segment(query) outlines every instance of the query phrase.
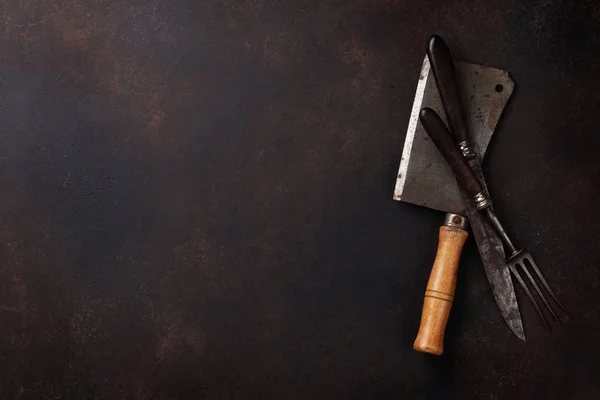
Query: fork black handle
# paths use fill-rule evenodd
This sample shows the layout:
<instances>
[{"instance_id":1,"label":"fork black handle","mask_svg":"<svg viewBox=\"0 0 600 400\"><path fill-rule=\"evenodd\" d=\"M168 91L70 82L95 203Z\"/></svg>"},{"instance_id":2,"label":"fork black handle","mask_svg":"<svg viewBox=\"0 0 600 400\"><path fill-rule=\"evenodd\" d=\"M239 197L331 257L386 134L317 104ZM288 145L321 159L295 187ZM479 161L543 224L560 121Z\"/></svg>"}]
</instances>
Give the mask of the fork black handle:
<instances>
[{"instance_id":1,"label":"fork black handle","mask_svg":"<svg viewBox=\"0 0 600 400\"><path fill-rule=\"evenodd\" d=\"M439 116L435 111L430 108L423 108L420 113L420 120L426 131L451 168L459 187L465 191L474 201L477 204L481 196L487 198L484 193L481 184L458 146L453 139L452 135ZM477 209L485 208L477 205Z\"/></svg>"},{"instance_id":2,"label":"fork black handle","mask_svg":"<svg viewBox=\"0 0 600 400\"><path fill-rule=\"evenodd\" d=\"M450 130L454 135L457 142L469 142L469 134L466 121L465 112L457 81L453 60L449 48L442 38L434 34L430 39L428 44L427 53L445 111Z\"/></svg>"}]
</instances>

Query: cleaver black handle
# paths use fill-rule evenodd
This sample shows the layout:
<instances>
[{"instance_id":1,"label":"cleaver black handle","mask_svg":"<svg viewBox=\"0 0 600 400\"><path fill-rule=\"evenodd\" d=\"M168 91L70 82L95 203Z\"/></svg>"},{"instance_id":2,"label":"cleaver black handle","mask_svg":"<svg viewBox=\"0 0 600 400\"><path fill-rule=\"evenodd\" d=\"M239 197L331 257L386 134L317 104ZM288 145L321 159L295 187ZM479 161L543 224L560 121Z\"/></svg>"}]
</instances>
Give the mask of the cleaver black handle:
<instances>
[{"instance_id":1,"label":"cleaver black handle","mask_svg":"<svg viewBox=\"0 0 600 400\"><path fill-rule=\"evenodd\" d=\"M456 76L453 59L448 46L441 37L434 35L430 39L428 44L427 53L441 99L444 107L450 130L455 136L455 140L459 143L464 143L469 147L469 135L466 121L465 112Z\"/></svg>"},{"instance_id":2,"label":"cleaver black handle","mask_svg":"<svg viewBox=\"0 0 600 400\"><path fill-rule=\"evenodd\" d=\"M453 139L452 135L436 112L430 108L423 108L420 113L420 120L429 136L452 169L454 175L458 185L463 190L473 199L475 205L479 210L491 206L491 202L483 190L481 184L458 146Z\"/></svg>"}]
</instances>

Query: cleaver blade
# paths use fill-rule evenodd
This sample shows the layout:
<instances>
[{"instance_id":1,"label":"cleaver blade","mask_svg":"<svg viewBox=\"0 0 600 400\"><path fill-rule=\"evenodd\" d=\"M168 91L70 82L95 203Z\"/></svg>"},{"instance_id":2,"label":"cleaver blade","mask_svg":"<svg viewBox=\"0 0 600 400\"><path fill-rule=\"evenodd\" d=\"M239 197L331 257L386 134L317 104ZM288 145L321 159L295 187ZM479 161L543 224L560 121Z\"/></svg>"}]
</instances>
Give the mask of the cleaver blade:
<instances>
[{"instance_id":1,"label":"cleaver blade","mask_svg":"<svg viewBox=\"0 0 600 400\"><path fill-rule=\"evenodd\" d=\"M409 122L394 192L394 199L400 201L430 208L448 213L464 213L464 202L450 168L429 138L418 118L420 110L425 107L433 108L447 124L444 110L427 55L423 63ZM458 82L463 98L468 126L472 135L475 150L483 159L500 116L514 89L514 83L506 71L481 65L462 62L455 63Z\"/></svg>"},{"instance_id":2,"label":"cleaver blade","mask_svg":"<svg viewBox=\"0 0 600 400\"><path fill-rule=\"evenodd\" d=\"M467 236L465 215L473 210L465 210L465 204L451 169L427 134L418 116L422 108L431 108L446 120L444 110L429 59L426 55L420 74L394 191L394 199L446 212L446 218L440 229L437 253L426 289L420 327L413 346L415 350L436 355L443 354L444 333L453 301L460 256ZM455 62L456 78L466 113L466 123L469 129L474 149L483 159L499 118L514 89L514 84L506 71L474 64ZM480 252L486 249L486 242L482 240L482 231L479 220L475 218L472 222ZM490 267L484 263L489 279Z\"/></svg>"}]
</instances>

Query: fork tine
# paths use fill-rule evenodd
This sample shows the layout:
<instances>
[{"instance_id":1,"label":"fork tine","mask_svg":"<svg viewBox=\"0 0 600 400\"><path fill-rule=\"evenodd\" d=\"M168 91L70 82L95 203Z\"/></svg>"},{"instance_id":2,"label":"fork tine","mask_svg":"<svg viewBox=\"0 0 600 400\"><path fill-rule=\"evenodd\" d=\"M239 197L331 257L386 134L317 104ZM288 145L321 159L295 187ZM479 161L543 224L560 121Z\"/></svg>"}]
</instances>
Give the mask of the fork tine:
<instances>
[{"instance_id":1,"label":"fork tine","mask_svg":"<svg viewBox=\"0 0 600 400\"><path fill-rule=\"evenodd\" d=\"M552 290L534 261L531 256L527 255L523 258L527 259L533 268L536 274L553 299L559 306L563 311L564 313L568 315L568 311L567 311L565 306L560 302L555 294Z\"/></svg>"},{"instance_id":2,"label":"fork tine","mask_svg":"<svg viewBox=\"0 0 600 400\"><path fill-rule=\"evenodd\" d=\"M513 264L509 262L509 269L517 279L520 285L525 292L530 301L533 305L537 313L547 329L551 332L551 329L537 302L533 296L529 289L525 284L521 276Z\"/></svg>"},{"instance_id":3,"label":"fork tine","mask_svg":"<svg viewBox=\"0 0 600 400\"><path fill-rule=\"evenodd\" d=\"M527 268L524 261L523 260L520 264L521 267L530 281L534 288L537 293L542 300L546 307L557 322L561 323L561 322L548 302Z\"/></svg>"}]
</instances>

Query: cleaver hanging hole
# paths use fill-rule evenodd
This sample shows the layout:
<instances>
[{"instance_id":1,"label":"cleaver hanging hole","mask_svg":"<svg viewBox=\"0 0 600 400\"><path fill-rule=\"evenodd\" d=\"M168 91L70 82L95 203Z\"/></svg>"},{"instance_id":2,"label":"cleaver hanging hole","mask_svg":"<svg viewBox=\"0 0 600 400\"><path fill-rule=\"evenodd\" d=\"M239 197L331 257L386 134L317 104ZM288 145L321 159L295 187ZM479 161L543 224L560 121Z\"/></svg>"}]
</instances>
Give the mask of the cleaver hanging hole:
<instances>
[{"instance_id":1,"label":"cleaver hanging hole","mask_svg":"<svg viewBox=\"0 0 600 400\"><path fill-rule=\"evenodd\" d=\"M502 93L504 89L503 85L501 84L497 84L495 87L495 91L499 93Z\"/></svg>"}]
</instances>

